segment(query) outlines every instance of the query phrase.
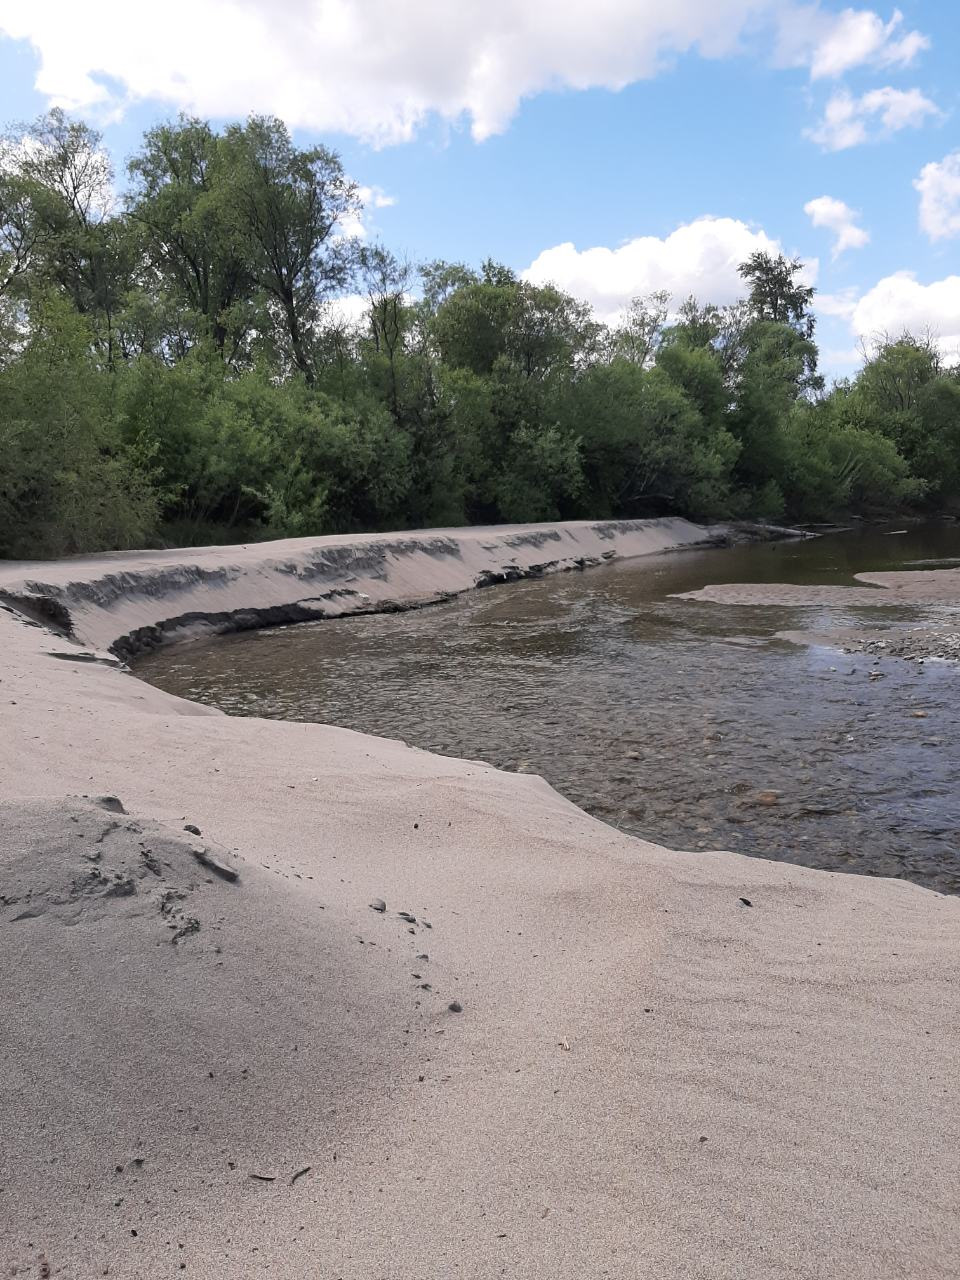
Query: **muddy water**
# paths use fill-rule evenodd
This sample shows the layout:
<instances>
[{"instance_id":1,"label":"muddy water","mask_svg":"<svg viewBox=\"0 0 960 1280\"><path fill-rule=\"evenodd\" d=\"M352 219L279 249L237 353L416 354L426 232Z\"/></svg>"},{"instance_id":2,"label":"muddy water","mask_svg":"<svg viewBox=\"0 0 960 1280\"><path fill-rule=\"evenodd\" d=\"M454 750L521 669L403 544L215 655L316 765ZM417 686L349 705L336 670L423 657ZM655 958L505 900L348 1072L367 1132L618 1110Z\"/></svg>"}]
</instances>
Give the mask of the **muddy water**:
<instances>
[{"instance_id":1,"label":"muddy water","mask_svg":"<svg viewBox=\"0 0 960 1280\"><path fill-rule=\"evenodd\" d=\"M671 598L712 582L850 583L857 571L943 565L960 562L960 526L838 534L809 541L676 553L467 594L455 602L416 613L349 619L229 637L154 655L138 663L138 675L163 688L236 714L334 723L438 751L541 774L585 810L625 830L678 849L720 848L833 870L905 877L941 891L960 893L960 665L927 661L923 664L790 644L775 633L921 623L925 612L907 607L742 607Z\"/></svg>"}]
</instances>

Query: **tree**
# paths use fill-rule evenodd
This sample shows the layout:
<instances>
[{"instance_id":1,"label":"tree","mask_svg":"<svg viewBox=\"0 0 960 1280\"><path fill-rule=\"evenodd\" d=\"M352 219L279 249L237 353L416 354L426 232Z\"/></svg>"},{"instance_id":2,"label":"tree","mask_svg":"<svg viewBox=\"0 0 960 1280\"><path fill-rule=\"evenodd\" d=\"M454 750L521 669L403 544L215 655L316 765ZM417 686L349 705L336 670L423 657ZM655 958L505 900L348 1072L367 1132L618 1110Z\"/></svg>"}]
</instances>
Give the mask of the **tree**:
<instances>
[{"instance_id":1,"label":"tree","mask_svg":"<svg viewBox=\"0 0 960 1280\"><path fill-rule=\"evenodd\" d=\"M815 320L809 309L816 290L798 280L805 266L799 258L788 260L781 253L775 257L764 251L754 251L738 269L739 274L750 286L748 304L754 318L790 325L808 339L813 339Z\"/></svg>"},{"instance_id":2,"label":"tree","mask_svg":"<svg viewBox=\"0 0 960 1280\"><path fill-rule=\"evenodd\" d=\"M886 415L909 414L917 410L925 389L942 376L943 366L939 351L934 341L928 337L915 337L905 332L897 338L883 337L873 354L868 357L856 380L860 396L879 413Z\"/></svg>"},{"instance_id":3,"label":"tree","mask_svg":"<svg viewBox=\"0 0 960 1280\"><path fill-rule=\"evenodd\" d=\"M128 203L130 217L140 229L147 263L161 287L149 291L158 308L176 322L171 327L185 332L188 344L207 338L222 357L232 363L246 355L245 345L253 320L251 301L256 279L229 209L229 191L218 138L207 122L182 116L176 124L162 124L147 131L141 150L128 164L133 187ZM164 336L155 344L158 354L164 353Z\"/></svg>"},{"instance_id":4,"label":"tree","mask_svg":"<svg viewBox=\"0 0 960 1280\"><path fill-rule=\"evenodd\" d=\"M78 314L89 317L92 337L102 346L109 367L115 360L116 324L133 266L132 251L122 219L114 211L113 170L99 134L84 123L69 120L61 109L53 109L32 124L7 134L0 147L2 221L5 229L0 237L0 258L7 258L7 286L18 276L23 285L28 267L36 285L60 288Z\"/></svg>"},{"instance_id":5,"label":"tree","mask_svg":"<svg viewBox=\"0 0 960 1280\"><path fill-rule=\"evenodd\" d=\"M0 556L54 556L86 551L144 545L154 536L158 511L152 484L152 460L148 449L124 447L111 413L111 383L94 358L90 324L53 290L32 297L28 311L29 334L17 358L0 371Z\"/></svg>"},{"instance_id":6,"label":"tree","mask_svg":"<svg viewBox=\"0 0 960 1280\"><path fill-rule=\"evenodd\" d=\"M851 398L851 410L864 426L889 438L908 462L915 475L924 481L928 498L950 506L960 500L960 383L945 371L937 344L928 336L915 337L905 333L896 339L884 338L856 378Z\"/></svg>"},{"instance_id":7,"label":"tree","mask_svg":"<svg viewBox=\"0 0 960 1280\"><path fill-rule=\"evenodd\" d=\"M682 514L700 517L728 514L731 507L730 474L739 446L719 420L709 421L687 393L663 367L646 371L631 361L617 359L608 364L595 366L576 384L567 407L568 421L577 425L581 436L588 510L591 515L630 516Z\"/></svg>"},{"instance_id":8,"label":"tree","mask_svg":"<svg viewBox=\"0 0 960 1280\"><path fill-rule=\"evenodd\" d=\"M450 367L468 369L479 375L490 375L498 358L506 354L509 328L514 313L517 291L515 282L498 285L475 280L449 292L432 317L431 336L441 361Z\"/></svg>"},{"instance_id":9,"label":"tree","mask_svg":"<svg viewBox=\"0 0 960 1280\"><path fill-rule=\"evenodd\" d=\"M554 520L570 514L571 505L581 492L584 484L579 438L555 423L540 429L522 423L512 434L508 452L493 479L492 492L500 519L523 522Z\"/></svg>"},{"instance_id":10,"label":"tree","mask_svg":"<svg viewBox=\"0 0 960 1280\"><path fill-rule=\"evenodd\" d=\"M694 297L689 297L681 304L674 322L663 334L662 341L664 346L678 345L690 348L708 350L715 356L721 369L725 383L734 390L747 349L747 336L752 320L748 303L742 300L729 306L719 307L712 304L700 304Z\"/></svg>"},{"instance_id":11,"label":"tree","mask_svg":"<svg viewBox=\"0 0 960 1280\"><path fill-rule=\"evenodd\" d=\"M591 307L550 285L536 286L523 282L514 285L515 297L506 338L505 354L525 378L543 382L558 377L564 381L599 357L602 328L593 318Z\"/></svg>"},{"instance_id":12,"label":"tree","mask_svg":"<svg viewBox=\"0 0 960 1280\"><path fill-rule=\"evenodd\" d=\"M321 300L347 283L355 260L350 242L334 234L344 217L360 209L356 184L346 177L338 155L322 146L301 150L294 145L282 120L253 116L246 124L227 127L222 148L229 172L230 222L249 262L255 282L268 299L270 314L277 319L278 349L310 386L316 381L312 347Z\"/></svg>"},{"instance_id":13,"label":"tree","mask_svg":"<svg viewBox=\"0 0 960 1280\"><path fill-rule=\"evenodd\" d=\"M97 131L56 111L0 139L0 554L51 554L154 541L216 541L294 533L581 516L724 515L824 519L913 508L960 510L960 379L928 336L881 340L857 377L826 392L818 375L811 301L800 261L758 251L740 266L748 297L723 308L688 297L674 312L664 292L636 298L612 331L598 323L588 305L551 285L532 284L503 263L431 262L420 268L420 297L410 266L379 244L362 244L348 234L360 197L333 150L297 147L280 121L257 117L221 128L187 117L149 129L130 165L130 190L118 205L110 165ZM331 303L346 293L340 319Z\"/></svg>"},{"instance_id":14,"label":"tree","mask_svg":"<svg viewBox=\"0 0 960 1280\"><path fill-rule=\"evenodd\" d=\"M284 390L262 388L262 393L284 411L276 417L275 460L267 486L268 499L267 527L274 535L295 536L402 527L406 522L412 475L409 438L397 431L386 408L374 403L346 405L302 387ZM264 412L257 406L257 417Z\"/></svg>"},{"instance_id":15,"label":"tree","mask_svg":"<svg viewBox=\"0 0 960 1280\"><path fill-rule=\"evenodd\" d=\"M419 271L424 306L429 314L435 314L442 304L457 290L479 282L478 274L462 263L449 263L439 259L420 265Z\"/></svg>"},{"instance_id":16,"label":"tree","mask_svg":"<svg viewBox=\"0 0 960 1280\"><path fill-rule=\"evenodd\" d=\"M788 514L794 519L821 521L842 518L854 511L876 516L888 515L922 498L925 485L911 475L909 465L891 440L863 425L850 389L840 385L831 396L817 404L801 402L794 409L784 429L785 464L782 477L782 490Z\"/></svg>"},{"instance_id":17,"label":"tree","mask_svg":"<svg viewBox=\"0 0 960 1280\"><path fill-rule=\"evenodd\" d=\"M643 368L650 367L656 359L664 338L670 300L670 294L666 291L656 291L645 296L632 299L622 319L611 335L612 350L615 356L629 360Z\"/></svg>"},{"instance_id":18,"label":"tree","mask_svg":"<svg viewBox=\"0 0 960 1280\"><path fill-rule=\"evenodd\" d=\"M401 420L399 369L406 334L411 327L412 314L406 301L412 274L411 268L380 245L361 248L358 257L369 303L368 318L371 345L375 356L384 367L386 375L386 397L389 408L395 419Z\"/></svg>"},{"instance_id":19,"label":"tree","mask_svg":"<svg viewBox=\"0 0 960 1280\"><path fill-rule=\"evenodd\" d=\"M42 225L34 215L29 184L17 170L11 146L0 142L0 298L10 297L33 265L42 235Z\"/></svg>"},{"instance_id":20,"label":"tree","mask_svg":"<svg viewBox=\"0 0 960 1280\"><path fill-rule=\"evenodd\" d=\"M484 264L481 276L455 286L447 269L430 277L432 296L443 298L429 320L433 341L443 362L453 367L468 368L481 375L490 375L499 361L505 361L525 379L543 381L558 373L564 374L598 356L602 327L595 322L589 307L552 286L538 286L518 280L508 268L490 261Z\"/></svg>"},{"instance_id":21,"label":"tree","mask_svg":"<svg viewBox=\"0 0 960 1280\"><path fill-rule=\"evenodd\" d=\"M785 509L783 486L788 454L784 432L794 407L802 397L810 362L815 358L815 346L790 325L756 319L749 325L744 338L745 347L733 390L734 395L727 421L730 430L740 443L735 477L743 489L747 508L764 518L782 518Z\"/></svg>"}]
</instances>

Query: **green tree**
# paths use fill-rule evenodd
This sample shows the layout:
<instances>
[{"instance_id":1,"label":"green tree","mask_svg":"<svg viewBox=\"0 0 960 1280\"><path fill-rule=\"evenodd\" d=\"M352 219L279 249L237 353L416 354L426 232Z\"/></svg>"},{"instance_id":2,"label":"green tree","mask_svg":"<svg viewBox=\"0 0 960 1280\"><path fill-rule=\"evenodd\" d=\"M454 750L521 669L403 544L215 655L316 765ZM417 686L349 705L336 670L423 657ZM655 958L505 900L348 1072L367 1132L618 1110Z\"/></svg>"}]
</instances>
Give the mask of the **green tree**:
<instances>
[{"instance_id":1,"label":"green tree","mask_svg":"<svg viewBox=\"0 0 960 1280\"><path fill-rule=\"evenodd\" d=\"M18 172L12 146L7 142L0 144L0 299L12 297L31 268L41 244L43 229L39 219L35 217L29 182Z\"/></svg>"},{"instance_id":2,"label":"green tree","mask_svg":"<svg viewBox=\"0 0 960 1280\"><path fill-rule=\"evenodd\" d=\"M809 340L813 338L816 321L809 310L816 290L811 286L804 285L800 277L804 268L803 262L797 258L789 260L779 253L776 257L764 251L754 251L738 268L739 275L750 285L747 302L754 318L790 325Z\"/></svg>"},{"instance_id":3,"label":"green tree","mask_svg":"<svg viewBox=\"0 0 960 1280\"><path fill-rule=\"evenodd\" d=\"M812 358L813 343L789 325L759 319L750 325L745 336L745 349L733 390L735 398L727 417L729 429L741 444L735 477L743 488L748 509L765 518L779 518L784 514L783 483L788 456L784 431L794 407L801 398L805 383L805 372Z\"/></svg>"},{"instance_id":4,"label":"green tree","mask_svg":"<svg viewBox=\"0 0 960 1280\"><path fill-rule=\"evenodd\" d=\"M923 495L924 485L911 474L910 467L890 439L864 426L848 388L838 387L829 397L816 404L801 402L795 407L783 430L785 462L780 476L786 511L793 520L826 521L859 513L871 516L887 516L917 501Z\"/></svg>"},{"instance_id":5,"label":"green tree","mask_svg":"<svg viewBox=\"0 0 960 1280\"><path fill-rule=\"evenodd\" d=\"M0 370L0 556L50 556L146 544L155 536L158 511L152 485L152 460L149 449L124 446L113 420L111 408L112 384L93 357L91 326L54 292L32 297L28 310L29 336L17 357Z\"/></svg>"},{"instance_id":6,"label":"green tree","mask_svg":"<svg viewBox=\"0 0 960 1280\"><path fill-rule=\"evenodd\" d=\"M592 515L617 516L642 516L682 514L700 517L728 514L731 506L730 474L738 449L736 441L716 418L712 422L683 387L673 380L680 372L659 367L646 371L633 362L621 359L593 368L576 384L567 407L570 423L578 425L582 440L583 466L586 479L587 511Z\"/></svg>"},{"instance_id":7,"label":"green tree","mask_svg":"<svg viewBox=\"0 0 960 1280\"><path fill-rule=\"evenodd\" d=\"M753 324L743 333L746 349L756 348L757 342L751 342L751 330L758 331L760 347L770 352L776 340L773 336L778 330L784 335L778 345L802 356L802 365L796 380L798 391L819 392L823 387L823 379L817 374L818 352L814 341L815 318L810 309L815 293L814 287L802 283L803 262L799 259L788 260L781 254L775 257L763 251L755 251L739 268L739 274L750 286L746 307ZM796 335L796 341L785 335L787 328Z\"/></svg>"},{"instance_id":8,"label":"green tree","mask_svg":"<svg viewBox=\"0 0 960 1280\"><path fill-rule=\"evenodd\" d=\"M629 360L643 368L650 367L655 361L663 343L667 324L670 296L667 291L657 291L645 296L632 299L622 319L611 334L611 352L617 357Z\"/></svg>"},{"instance_id":9,"label":"green tree","mask_svg":"<svg viewBox=\"0 0 960 1280\"><path fill-rule=\"evenodd\" d=\"M736 514L809 520L891 512L924 503L930 511L960 507L960 380L929 339L907 335L882 342L855 379L825 392L817 368L812 299L798 260L756 252L740 267L747 297L727 307L687 298L672 315L665 293L635 299L612 331L598 323L587 305L550 285L534 285L499 262L425 264L417 280L407 264L380 245L360 245L346 233L359 208L358 193L333 150L297 147L282 122L258 117L220 129L187 117L149 129L129 167L130 190L120 203L98 133L56 110L0 139L0 554L54 554L161 539L193 542L439 523L679 513L701 518ZM331 299L361 291L366 301L357 322L336 318Z\"/></svg>"},{"instance_id":10,"label":"green tree","mask_svg":"<svg viewBox=\"0 0 960 1280\"><path fill-rule=\"evenodd\" d=\"M274 118L253 117L244 125L228 126L221 146L229 174L229 201L233 227L257 285L268 300L267 312L275 321L276 345L282 359L312 386L316 375L313 346L322 300L348 283L355 260L349 240L334 235L343 219L359 210L357 187L345 174L338 155L322 145L303 150L295 146L284 123Z\"/></svg>"},{"instance_id":11,"label":"green tree","mask_svg":"<svg viewBox=\"0 0 960 1280\"><path fill-rule=\"evenodd\" d=\"M149 287L144 296L153 304L156 319L151 323L144 313L140 327L151 332L149 350L178 357L197 341L207 340L230 363L246 359L246 343L255 319L252 297L255 286L254 272L232 215L228 182L218 137L207 122L182 116L176 124L164 123L147 130L140 150L128 164L132 187L128 200L129 216L140 231L143 253L159 289ZM172 353L166 340L173 333Z\"/></svg>"},{"instance_id":12,"label":"green tree","mask_svg":"<svg viewBox=\"0 0 960 1280\"><path fill-rule=\"evenodd\" d=\"M861 424L891 440L909 464L914 474L923 481L929 500L948 506L960 502L960 383L954 373L945 369L937 345L928 337L916 337L905 334L894 340L884 339L856 378L851 398L852 409Z\"/></svg>"},{"instance_id":13,"label":"green tree","mask_svg":"<svg viewBox=\"0 0 960 1280\"><path fill-rule=\"evenodd\" d=\"M0 235L0 264L6 258L6 285L17 279L22 289L55 287L61 290L78 314L88 317L91 333L111 368L117 356L117 320L135 263L135 253L122 218L115 211L112 167L99 134L84 123L69 120L61 109L53 109L32 124L9 132L0 144L0 168L4 172L0 193L4 231Z\"/></svg>"}]
</instances>

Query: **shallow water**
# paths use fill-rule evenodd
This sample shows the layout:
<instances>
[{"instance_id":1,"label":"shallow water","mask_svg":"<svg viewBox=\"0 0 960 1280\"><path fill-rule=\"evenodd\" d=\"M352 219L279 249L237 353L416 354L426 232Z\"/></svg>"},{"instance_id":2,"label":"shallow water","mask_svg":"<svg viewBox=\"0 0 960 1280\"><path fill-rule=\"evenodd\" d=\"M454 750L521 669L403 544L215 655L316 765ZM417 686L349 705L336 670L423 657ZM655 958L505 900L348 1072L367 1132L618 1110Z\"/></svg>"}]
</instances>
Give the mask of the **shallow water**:
<instances>
[{"instance_id":1,"label":"shallow water","mask_svg":"<svg viewBox=\"0 0 960 1280\"><path fill-rule=\"evenodd\" d=\"M935 662L919 663L791 644L774 633L918 623L935 611L906 607L744 607L670 598L713 582L850 583L855 572L954 563L960 558L960 525L913 527L905 533L849 532L806 541L663 555L470 593L449 604L406 614L359 617L227 637L149 656L137 663L137 675L165 689L235 714L334 723L445 753L539 773L584 809L625 830L677 849L720 848L828 869L900 876L948 893L960 890L960 666Z\"/></svg>"}]
</instances>

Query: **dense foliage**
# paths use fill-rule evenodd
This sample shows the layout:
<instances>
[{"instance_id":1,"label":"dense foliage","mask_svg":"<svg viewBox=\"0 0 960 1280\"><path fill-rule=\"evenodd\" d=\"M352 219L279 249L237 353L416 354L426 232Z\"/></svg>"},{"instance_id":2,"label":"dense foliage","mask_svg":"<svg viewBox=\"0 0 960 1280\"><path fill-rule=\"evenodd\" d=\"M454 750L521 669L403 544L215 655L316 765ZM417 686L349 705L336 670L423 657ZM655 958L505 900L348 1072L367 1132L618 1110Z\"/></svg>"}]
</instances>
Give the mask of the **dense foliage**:
<instances>
[{"instance_id":1,"label":"dense foliage","mask_svg":"<svg viewBox=\"0 0 960 1280\"><path fill-rule=\"evenodd\" d=\"M826 391L817 369L811 289L801 283L801 263L758 253L742 265L744 301L722 308L655 295L635 301L615 328L600 325L586 305L552 287L534 286L493 261L477 269L436 261L414 271L384 250L345 233L359 212L358 193L333 152L298 148L280 121L258 118L218 131L187 118L149 130L129 165L127 193L121 200L97 133L55 111L0 141L0 556L52 555L112 547L508 520L676 514L824 520L851 513L880 514L913 506L948 508L960 502L960 381L928 339L906 335L881 343L856 379ZM339 320L330 300L351 292L367 298L358 322Z\"/></svg>"}]
</instances>

